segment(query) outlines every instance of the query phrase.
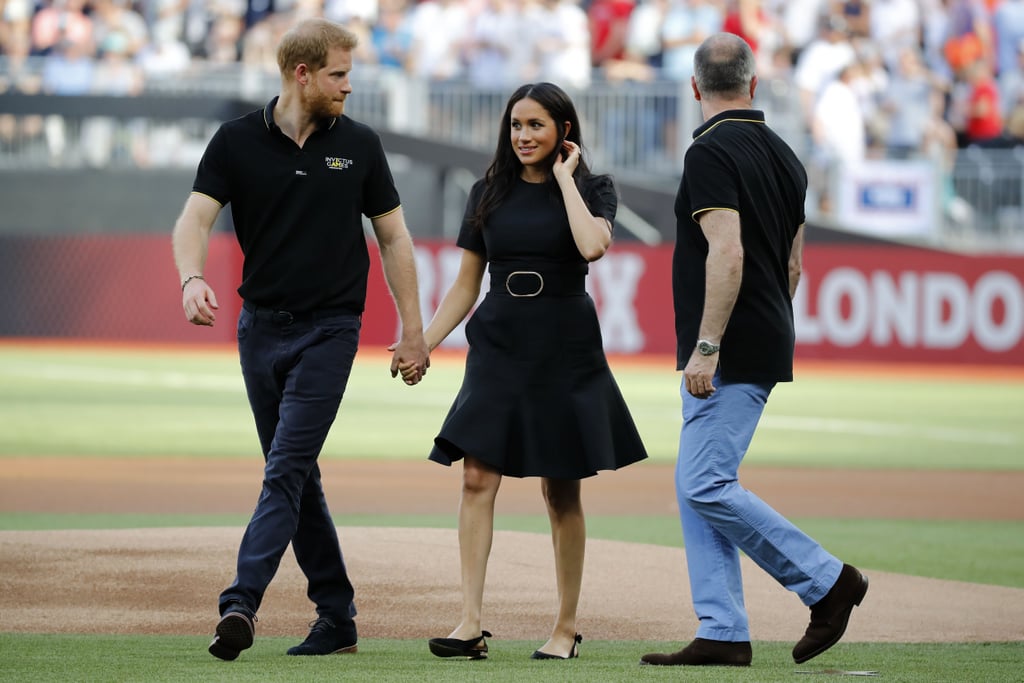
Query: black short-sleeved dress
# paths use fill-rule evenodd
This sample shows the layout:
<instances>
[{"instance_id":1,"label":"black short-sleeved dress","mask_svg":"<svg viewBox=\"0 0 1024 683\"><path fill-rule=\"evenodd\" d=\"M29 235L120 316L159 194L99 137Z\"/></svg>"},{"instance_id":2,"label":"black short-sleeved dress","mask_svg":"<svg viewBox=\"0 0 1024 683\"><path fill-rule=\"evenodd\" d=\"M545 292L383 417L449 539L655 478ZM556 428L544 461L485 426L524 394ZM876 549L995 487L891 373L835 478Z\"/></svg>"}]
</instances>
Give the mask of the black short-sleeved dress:
<instances>
[{"instance_id":1,"label":"black short-sleeved dress","mask_svg":"<svg viewBox=\"0 0 1024 683\"><path fill-rule=\"evenodd\" d=\"M492 213L483 232L471 227L469 219L484 189L480 181L473 187L457 245L480 253L487 259L491 283L487 294L465 327L469 346L463 383L436 439L429 459L447 465L468 454L500 470L505 476L580 479L604 470L613 470L646 458L646 450L605 358L595 305L583 286L588 267L574 243L561 195L553 183L534 184L519 180L502 206ZM593 214L613 220L618 206L611 178L598 176L584 188L584 197Z\"/></svg>"}]
</instances>

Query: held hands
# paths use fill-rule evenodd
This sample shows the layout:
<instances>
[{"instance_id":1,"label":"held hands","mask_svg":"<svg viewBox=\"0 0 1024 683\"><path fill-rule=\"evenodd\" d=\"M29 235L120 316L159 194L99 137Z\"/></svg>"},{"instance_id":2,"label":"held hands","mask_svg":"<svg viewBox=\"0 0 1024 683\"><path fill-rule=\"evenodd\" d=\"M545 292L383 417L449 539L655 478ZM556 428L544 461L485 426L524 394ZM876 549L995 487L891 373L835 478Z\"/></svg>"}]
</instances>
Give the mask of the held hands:
<instances>
[{"instance_id":1,"label":"held hands","mask_svg":"<svg viewBox=\"0 0 1024 683\"><path fill-rule=\"evenodd\" d=\"M684 369L685 389L694 397L700 399L708 399L716 390L712 383L712 380L718 364L718 355L704 356L695 349Z\"/></svg>"},{"instance_id":2,"label":"held hands","mask_svg":"<svg viewBox=\"0 0 1024 683\"><path fill-rule=\"evenodd\" d=\"M392 378L397 377L400 372L404 383L411 386L420 382L430 366L429 349L422 335L409 339L404 338L398 342L393 343L386 348L393 353L390 369Z\"/></svg>"},{"instance_id":3,"label":"held hands","mask_svg":"<svg viewBox=\"0 0 1024 683\"><path fill-rule=\"evenodd\" d=\"M219 308L213 289L200 277L196 276L188 279L182 289L182 300L184 312L188 321L196 325L213 326L216 318L215 311Z\"/></svg>"},{"instance_id":4,"label":"held hands","mask_svg":"<svg viewBox=\"0 0 1024 683\"><path fill-rule=\"evenodd\" d=\"M556 180L571 179L571 178L579 163L581 153L578 145L567 140L563 140L562 147L553 164L552 171Z\"/></svg>"}]
</instances>

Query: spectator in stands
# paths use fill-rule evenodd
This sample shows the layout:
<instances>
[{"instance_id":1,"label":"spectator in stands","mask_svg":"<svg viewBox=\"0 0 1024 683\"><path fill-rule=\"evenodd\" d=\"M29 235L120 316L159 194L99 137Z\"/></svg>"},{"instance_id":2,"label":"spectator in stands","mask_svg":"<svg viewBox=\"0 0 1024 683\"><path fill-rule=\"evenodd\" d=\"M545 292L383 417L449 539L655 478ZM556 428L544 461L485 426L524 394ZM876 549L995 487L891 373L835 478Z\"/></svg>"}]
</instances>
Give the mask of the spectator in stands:
<instances>
[{"instance_id":1,"label":"spectator in stands","mask_svg":"<svg viewBox=\"0 0 1024 683\"><path fill-rule=\"evenodd\" d=\"M193 56L200 59L207 59L209 51L208 37L216 17L219 13L218 7L220 3L201 0L180 0L186 4L181 21L182 27L180 38L188 47ZM167 0L175 3L178 0Z\"/></svg>"},{"instance_id":2,"label":"spectator in stands","mask_svg":"<svg viewBox=\"0 0 1024 683\"><path fill-rule=\"evenodd\" d=\"M150 0L152 1L139 3L138 8L145 21L151 41L155 40L157 35L169 36L175 40L183 41L185 31L187 11L191 0Z\"/></svg>"},{"instance_id":3,"label":"spectator in stands","mask_svg":"<svg viewBox=\"0 0 1024 683\"><path fill-rule=\"evenodd\" d=\"M372 64L375 57L371 38L372 26L378 15L378 4L376 0L296 0L296 4L289 13L291 22L299 21L307 18L322 17L342 25L357 36L359 42L352 54L354 61L359 64Z\"/></svg>"},{"instance_id":4,"label":"spectator in stands","mask_svg":"<svg viewBox=\"0 0 1024 683\"><path fill-rule=\"evenodd\" d=\"M630 15L628 24L624 59L635 64L641 64L655 70L662 68L664 48L661 36L661 28L670 4L671 0L640 0ZM641 80L652 80L654 75L649 73Z\"/></svg>"},{"instance_id":5,"label":"spectator in stands","mask_svg":"<svg viewBox=\"0 0 1024 683\"><path fill-rule=\"evenodd\" d=\"M32 36L33 54L45 55L56 49L62 44L72 43L77 46L77 53L83 55L92 55L95 49L93 20L84 13L85 0L49 0L34 14L32 22Z\"/></svg>"},{"instance_id":6,"label":"spectator in stands","mask_svg":"<svg viewBox=\"0 0 1024 683\"><path fill-rule=\"evenodd\" d=\"M591 0L586 10L591 41L591 65L598 69L608 60L621 60L624 56L630 15L634 8L634 0Z\"/></svg>"},{"instance_id":7,"label":"spectator in stands","mask_svg":"<svg viewBox=\"0 0 1024 683\"><path fill-rule=\"evenodd\" d=\"M857 164L865 158L867 145L866 124L853 84L860 72L860 63L852 61L840 69L839 74L826 85L814 107L811 119L811 132L815 147L815 157L812 163L814 169L812 189L818 193L818 207L825 213L832 211L831 185L843 167Z\"/></svg>"},{"instance_id":8,"label":"spectator in stands","mask_svg":"<svg viewBox=\"0 0 1024 683\"><path fill-rule=\"evenodd\" d=\"M244 5L244 13L242 14L244 25L244 30L247 32L267 19L278 13L275 11L274 0L245 0Z\"/></svg>"},{"instance_id":9,"label":"spectator in stands","mask_svg":"<svg viewBox=\"0 0 1024 683\"><path fill-rule=\"evenodd\" d=\"M257 23L247 29L241 36L241 60L246 68L246 74L251 78L256 74L276 75L278 71L277 58L277 48L283 35L298 18L292 11L268 13ZM359 48L353 51L354 59Z\"/></svg>"},{"instance_id":10,"label":"spectator in stands","mask_svg":"<svg viewBox=\"0 0 1024 683\"><path fill-rule=\"evenodd\" d=\"M949 22L948 4L953 0L920 0L921 32L921 43L920 47L925 64L930 71L952 82L954 74L951 66L946 56L945 48L949 31Z\"/></svg>"},{"instance_id":11,"label":"spectator in stands","mask_svg":"<svg viewBox=\"0 0 1024 683\"><path fill-rule=\"evenodd\" d=\"M322 17L348 27L350 21L354 20L365 26L370 27L379 19L381 7L387 0L380 2L376 0L315 0L315 4L322 7Z\"/></svg>"},{"instance_id":12,"label":"spectator in stands","mask_svg":"<svg viewBox=\"0 0 1024 683\"><path fill-rule=\"evenodd\" d=\"M213 65L237 63L241 60L243 39L246 31L244 16L234 9L228 6L222 6L213 16L209 31L203 44L203 57L206 62Z\"/></svg>"},{"instance_id":13,"label":"spectator in stands","mask_svg":"<svg viewBox=\"0 0 1024 683\"><path fill-rule=\"evenodd\" d=\"M20 25L20 30L12 30L5 33L3 41L0 45L0 94L8 93L15 94L34 95L42 92L42 79L39 73L29 65L31 44L27 21ZM43 138L43 116L33 114L18 116L6 113L0 113L0 151L7 152L23 151Z\"/></svg>"},{"instance_id":14,"label":"spectator in stands","mask_svg":"<svg viewBox=\"0 0 1024 683\"><path fill-rule=\"evenodd\" d=\"M843 17L847 25L850 36L855 39L869 39L871 35L871 10L873 6L873 0L830 0L828 11L832 14L838 14Z\"/></svg>"},{"instance_id":15,"label":"spectator in stands","mask_svg":"<svg viewBox=\"0 0 1024 683\"><path fill-rule=\"evenodd\" d=\"M1005 125L1006 135L1010 144L1018 146L1024 145L1024 91L1019 90L1014 93L1006 115L1006 123Z\"/></svg>"},{"instance_id":16,"label":"spectator in stands","mask_svg":"<svg viewBox=\"0 0 1024 683\"><path fill-rule=\"evenodd\" d=\"M135 58L147 81L157 81L171 79L184 73L191 65L192 57L186 44L177 37L173 30L173 25L166 23L158 23L154 28L151 39L140 51Z\"/></svg>"},{"instance_id":17,"label":"spectator in stands","mask_svg":"<svg viewBox=\"0 0 1024 683\"><path fill-rule=\"evenodd\" d=\"M880 108L884 94L888 88L890 80L890 74L883 61L881 52L874 43L867 39L854 39L853 44L857 56L858 68L851 85L856 96L864 121L868 153L884 157L884 140L885 136L883 118Z\"/></svg>"},{"instance_id":18,"label":"spectator in stands","mask_svg":"<svg viewBox=\"0 0 1024 683\"><path fill-rule=\"evenodd\" d=\"M13 36L23 37L28 41L30 53L31 49L31 39L30 35L33 12L33 5L31 0L0 0L0 54L6 51L8 44Z\"/></svg>"},{"instance_id":19,"label":"spectator in stands","mask_svg":"<svg viewBox=\"0 0 1024 683\"><path fill-rule=\"evenodd\" d=\"M990 147L1006 146L1007 142L1003 135L1004 125L999 90L993 74L991 63L980 57L966 70L967 82L970 88L967 96L965 125L963 142L966 146L975 145Z\"/></svg>"},{"instance_id":20,"label":"spectator in stands","mask_svg":"<svg viewBox=\"0 0 1024 683\"><path fill-rule=\"evenodd\" d=\"M826 4L826 0L786 0L778 9L777 22L779 26L778 30L781 34L778 40L778 45L786 47L792 56L794 64L804 49L819 37Z\"/></svg>"},{"instance_id":21,"label":"spectator in stands","mask_svg":"<svg viewBox=\"0 0 1024 683\"><path fill-rule=\"evenodd\" d=\"M895 158L919 157L925 154L929 146L936 115L941 119L946 93L946 81L928 70L918 49L906 46L901 53L896 69L891 78L882 100L881 110L885 118L885 141L889 156ZM955 133L953 143L955 149Z\"/></svg>"},{"instance_id":22,"label":"spectator in stands","mask_svg":"<svg viewBox=\"0 0 1024 683\"><path fill-rule=\"evenodd\" d=\"M643 0L630 15L625 50L622 59L606 59L596 72L607 83L617 85L604 110L602 132L605 143L602 147L603 156L614 164L630 164L635 166L675 168L673 153L675 149L674 128L676 114L675 97L655 97L645 86L661 77L663 71L660 67L663 56L660 34L669 0ZM634 97L642 97L646 100L638 107L634 101Z\"/></svg>"},{"instance_id":23,"label":"spectator in stands","mask_svg":"<svg viewBox=\"0 0 1024 683\"><path fill-rule=\"evenodd\" d=\"M96 65L92 55L91 43L84 41L63 40L55 45L47 54L42 72L42 93L52 95L77 96L90 94ZM53 114L46 116L44 129L52 165L64 165L67 161L66 155L70 152L65 118L60 115Z\"/></svg>"},{"instance_id":24,"label":"spectator in stands","mask_svg":"<svg viewBox=\"0 0 1024 683\"><path fill-rule=\"evenodd\" d=\"M819 25L819 35L800 53L794 68L793 78L798 90L801 108L805 121L811 122L817 100L828 83L832 81L841 69L855 61L857 57L852 44L848 37L846 23L840 16L823 16Z\"/></svg>"},{"instance_id":25,"label":"spectator in stands","mask_svg":"<svg viewBox=\"0 0 1024 683\"><path fill-rule=\"evenodd\" d=\"M370 45L372 49L371 62L386 67L407 70L412 41L412 32L407 18L405 0L380 0L378 20L371 26Z\"/></svg>"},{"instance_id":26,"label":"spectator in stands","mask_svg":"<svg viewBox=\"0 0 1024 683\"><path fill-rule=\"evenodd\" d=\"M467 80L472 86L486 90L505 90L521 82L524 75L517 48L527 31L523 24L516 0L482 0L478 12L471 18L464 54L467 66Z\"/></svg>"},{"instance_id":27,"label":"spectator in stands","mask_svg":"<svg viewBox=\"0 0 1024 683\"><path fill-rule=\"evenodd\" d=\"M586 88L591 82L592 76L590 31L587 16L577 0L540 0L539 4L531 4L525 13L527 25L531 26L533 55L530 61L536 64L536 80L552 82L570 90Z\"/></svg>"},{"instance_id":28,"label":"spectator in stands","mask_svg":"<svg viewBox=\"0 0 1024 683\"><path fill-rule=\"evenodd\" d=\"M943 46L944 54L954 73L966 80L971 80L967 71L973 70L973 64L979 60L987 61L991 68L995 68L994 40L989 12L984 0L949 0L946 8L947 20Z\"/></svg>"},{"instance_id":29,"label":"spectator in stands","mask_svg":"<svg viewBox=\"0 0 1024 683\"><path fill-rule=\"evenodd\" d=\"M718 2L714 0L671 0L663 22L661 35L664 54L662 76L677 82L688 83L693 73L693 57L701 43L709 36L722 30L725 17Z\"/></svg>"},{"instance_id":30,"label":"spectator in stands","mask_svg":"<svg viewBox=\"0 0 1024 683\"><path fill-rule=\"evenodd\" d=\"M412 38L409 61L410 73L418 77L434 81L454 80L464 74L463 52L469 36L470 16L466 0L423 0L412 9L410 18Z\"/></svg>"},{"instance_id":31,"label":"spectator in stands","mask_svg":"<svg viewBox=\"0 0 1024 683\"><path fill-rule=\"evenodd\" d=\"M133 96L141 93L144 85L143 73L131 56L131 36L119 25L107 27L104 31L93 73L90 90L92 94L118 96ZM130 159L135 157L134 148L138 138L139 126L133 122L120 122L112 117L86 117L81 123L80 144L85 163L96 168L106 167L115 156L119 159Z\"/></svg>"},{"instance_id":32,"label":"spectator in stands","mask_svg":"<svg viewBox=\"0 0 1024 683\"><path fill-rule=\"evenodd\" d=\"M723 21L722 30L739 36L749 44L756 58L760 51L762 36L768 23L768 18L763 9L761 0L725 0L725 17Z\"/></svg>"},{"instance_id":33,"label":"spectator in stands","mask_svg":"<svg viewBox=\"0 0 1024 683\"><path fill-rule=\"evenodd\" d=\"M1020 72L1019 48L1024 40L1024 0L1001 0L994 10L992 23L995 28L996 54L996 71L1001 81L1005 74L1012 72Z\"/></svg>"},{"instance_id":34,"label":"spectator in stands","mask_svg":"<svg viewBox=\"0 0 1024 683\"><path fill-rule=\"evenodd\" d=\"M870 15L870 38L882 53L883 60L889 69L895 69L904 48L917 48L921 39L921 23L917 0L872 0Z\"/></svg>"},{"instance_id":35,"label":"spectator in stands","mask_svg":"<svg viewBox=\"0 0 1024 683\"><path fill-rule=\"evenodd\" d=\"M44 93L58 95L85 95L91 92L95 63L91 42L66 39L57 43L47 55L42 72L42 89Z\"/></svg>"},{"instance_id":36,"label":"spectator in stands","mask_svg":"<svg viewBox=\"0 0 1024 683\"><path fill-rule=\"evenodd\" d=\"M1019 100L1024 93L1024 38L1019 43L1014 54L1015 66L1002 69L998 78L998 84L1001 102L1003 103L1003 113L1005 117L1009 118L1011 110L1017 109Z\"/></svg>"},{"instance_id":37,"label":"spectator in stands","mask_svg":"<svg viewBox=\"0 0 1024 683\"><path fill-rule=\"evenodd\" d=\"M143 16L131 8L130 0L94 0L95 10L92 15L94 22L94 34L95 42L101 54L104 49L113 50L119 55L134 59L137 54L150 40L148 27ZM116 41L116 48L112 48L112 41ZM117 36L108 40L112 34Z\"/></svg>"}]
</instances>

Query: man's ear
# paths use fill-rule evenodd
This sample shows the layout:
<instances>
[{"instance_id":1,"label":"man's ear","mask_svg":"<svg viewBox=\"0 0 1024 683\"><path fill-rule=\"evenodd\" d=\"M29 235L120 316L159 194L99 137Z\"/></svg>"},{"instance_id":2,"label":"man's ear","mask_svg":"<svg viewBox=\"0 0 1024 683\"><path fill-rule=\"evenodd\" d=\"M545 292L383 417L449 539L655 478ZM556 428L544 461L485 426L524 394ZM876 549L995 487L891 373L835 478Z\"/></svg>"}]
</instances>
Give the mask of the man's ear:
<instances>
[{"instance_id":1,"label":"man's ear","mask_svg":"<svg viewBox=\"0 0 1024 683\"><path fill-rule=\"evenodd\" d=\"M758 83L758 79L756 75L754 75L751 80L750 85L750 96L753 100Z\"/></svg>"},{"instance_id":2,"label":"man's ear","mask_svg":"<svg viewBox=\"0 0 1024 683\"><path fill-rule=\"evenodd\" d=\"M301 85L307 85L310 79L311 73L308 67L305 63L300 63L294 68L293 74L296 81Z\"/></svg>"},{"instance_id":3,"label":"man's ear","mask_svg":"<svg viewBox=\"0 0 1024 683\"><path fill-rule=\"evenodd\" d=\"M700 101L701 99L701 95L698 89L695 78L694 76L691 76L691 85L695 100Z\"/></svg>"}]
</instances>

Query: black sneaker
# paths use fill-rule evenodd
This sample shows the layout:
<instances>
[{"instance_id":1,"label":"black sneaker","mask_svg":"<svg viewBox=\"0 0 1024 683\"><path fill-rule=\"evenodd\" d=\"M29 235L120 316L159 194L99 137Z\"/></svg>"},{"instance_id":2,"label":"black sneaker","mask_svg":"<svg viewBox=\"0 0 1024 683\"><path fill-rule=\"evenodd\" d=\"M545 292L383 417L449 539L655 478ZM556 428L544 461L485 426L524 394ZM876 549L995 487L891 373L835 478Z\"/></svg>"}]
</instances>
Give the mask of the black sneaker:
<instances>
[{"instance_id":1,"label":"black sneaker","mask_svg":"<svg viewBox=\"0 0 1024 683\"><path fill-rule=\"evenodd\" d=\"M214 656L223 660L230 661L235 660L243 649L247 649L252 646L254 639L254 624L257 620L255 616L239 608L229 608L222 616L215 630L215 637L209 646L208 651Z\"/></svg>"},{"instance_id":2,"label":"black sneaker","mask_svg":"<svg viewBox=\"0 0 1024 683\"><path fill-rule=\"evenodd\" d=\"M307 637L302 643L287 650L287 655L311 655L348 654L357 652L357 637L354 623L350 621L343 627L338 627L332 619L325 617L320 617L310 623L310 631Z\"/></svg>"}]
</instances>

